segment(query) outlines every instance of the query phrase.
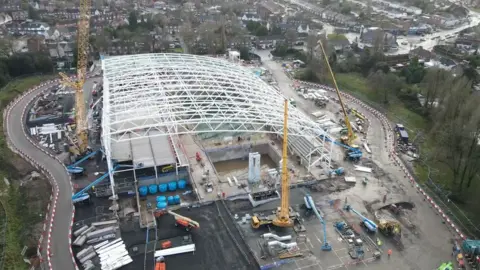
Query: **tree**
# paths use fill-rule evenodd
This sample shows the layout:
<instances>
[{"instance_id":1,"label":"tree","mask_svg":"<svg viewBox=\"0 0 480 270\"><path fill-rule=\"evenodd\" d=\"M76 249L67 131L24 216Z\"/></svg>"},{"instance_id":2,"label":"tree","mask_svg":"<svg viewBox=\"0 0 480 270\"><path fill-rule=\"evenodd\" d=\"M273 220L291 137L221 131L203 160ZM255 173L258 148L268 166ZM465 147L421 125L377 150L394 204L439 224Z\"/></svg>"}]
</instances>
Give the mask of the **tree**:
<instances>
[{"instance_id":1,"label":"tree","mask_svg":"<svg viewBox=\"0 0 480 270\"><path fill-rule=\"evenodd\" d=\"M455 82L451 88L446 91L447 96L442 104L438 108L434 117L436 125L434 127L433 132L437 145L434 151L438 161L444 164L450 168L453 176L451 189L459 195L467 188L471 186L472 182L480 171L480 148L478 143L480 128L480 108L478 104L480 100L478 96L471 95L471 89L468 82L464 79L460 79Z\"/></svg>"},{"instance_id":2,"label":"tree","mask_svg":"<svg viewBox=\"0 0 480 270\"><path fill-rule=\"evenodd\" d=\"M5 38L0 39L0 59L3 58L7 58L11 56L14 52L13 51L13 40L7 37L3 37Z\"/></svg>"},{"instance_id":3,"label":"tree","mask_svg":"<svg viewBox=\"0 0 480 270\"><path fill-rule=\"evenodd\" d=\"M137 28L138 20L137 15L135 11L131 11L129 14L128 19L129 27L131 30L135 30Z\"/></svg>"},{"instance_id":4,"label":"tree","mask_svg":"<svg viewBox=\"0 0 480 270\"><path fill-rule=\"evenodd\" d=\"M425 70L424 66L420 64L418 59L419 58L415 57L411 59L409 64L408 67L407 67L402 70L402 74L405 78L407 83L412 84L419 83L422 81L425 74Z\"/></svg>"},{"instance_id":5,"label":"tree","mask_svg":"<svg viewBox=\"0 0 480 270\"><path fill-rule=\"evenodd\" d=\"M219 36L215 32L219 27L220 26L215 23L211 22L206 22L201 24L198 28L197 32L202 42L207 46L207 50L209 54L216 54L219 43Z\"/></svg>"},{"instance_id":6,"label":"tree","mask_svg":"<svg viewBox=\"0 0 480 270\"><path fill-rule=\"evenodd\" d=\"M293 47L297 39L298 38L297 33L295 29L288 29L285 34L285 40L288 46L291 48Z\"/></svg>"},{"instance_id":7,"label":"tree","mask_svg":"<svg viewBox=\"0 0 480 270\"><path fill-rule=\"evenodd\" d=\"M443 69L437 68L431 68L433 69L428 69L422 81L422 94L424 98L424 101L422 105L424 108L426 113L429 113L435 106L439 101L437 100L439 97L444 95L445 91L453 86L454 82L454 78L451 73Z\"/></svg>"},{"instance_id":8,"label":"tree","mask_svg":"<svg viewBox=\"0 0 480 270\"><path fill-rule=\"evenodd\" d=\"M32 20L39 20L40 18L39 14L38 14L37 10L30 5L28 7L28 18Z\"/></svg>"},{"instance_id":9,"label":"tree","mask_svg":"<svg viewBox=\"0 0 480 270\"><path fill-rule=\"evenodd\" d=\"M308 61L311 61L315 56L316 49L318 45L318 42L319 38L315 35L309 35L307 38L307 45L306 43L307 51L307 57Z\"/></svg>"},{"instance_id":10,"label":"tree","mask_svg":"<svg viewBox=\"0 0 480 270\"><path fill-rule=\"evenodd\" d=\"M261 26L261 24L257 22L252 21L248 21L246 25L247 30L253 33L254 32Z\"/></svg>"},{"instance_id":11,"label":"tree","mask_svg":"<svg viewBox=\"0 0 480 270\"><path fill-rule=\"evenodd\" d=\"M264 36L268 35L268 30L265 26L261 25L255 30L255 35L258 36Z\"/></svg>"},{"instance_id":12,"label":"tree","mask_svg":"<svg viewBox=\"0 0 480 270\"><path fill-rule=\"evenodd\" d=\"M282 33L282 32L281 28L277 26L272 26L274 27L271 27L270 33L273 35L281 35Z\"/></svg>"},{"instance_id":13,"label":"tree","mask_svg":"<svg viewBox=\"0 0 480 270\"><path fill-rule=\"evenodd\" d=\"M185 53L193 53L192 49L196 40L196 35L193 30L191 24L187 20L180 28L180 35L184 45L187 48L183 48Z\"/></svg>"}]
</instances>

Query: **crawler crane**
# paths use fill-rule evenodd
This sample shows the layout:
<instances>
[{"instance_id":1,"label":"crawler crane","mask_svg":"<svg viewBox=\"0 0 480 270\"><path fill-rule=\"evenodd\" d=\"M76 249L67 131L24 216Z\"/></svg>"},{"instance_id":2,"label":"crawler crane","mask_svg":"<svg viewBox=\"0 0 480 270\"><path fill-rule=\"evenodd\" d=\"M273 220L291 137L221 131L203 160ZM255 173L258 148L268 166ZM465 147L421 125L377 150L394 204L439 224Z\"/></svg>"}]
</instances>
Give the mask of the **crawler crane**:
<instances>
[{"instance_id":1,"label":"crawler crane","mask_svg":"<svg viewBox=\"0 0 480 270\"><path fill-rule=\"evenodd\" d=\"M287 155L288 133L288 100L284 100L284 114L283 137L282 162L281 196L281 206L277 210L275 214L267 216L263 216L255 214L251 219L251 223L252 227L256 229L263 225L268 225L272 224L278 227L293 227L294 223L297 218L298 214L291 209L289 205L289 184L287 162Z\"/></svg>"},{"instance_id":2,"label":"crawler crane","mask_svg":"<svg viewBox=\"0 0 480 270\"><path fill-rule=\"evenodd\" d=\"M341 139L342 143L352 148L357 149L359 148L354 143L355 138L356 140L356 135L353 131L348 115L346 108L344 104L343 99L340 92L333 72L330 65L325 49L321 40L320 39L318 43L321 49L323 56L324 60L325 58L326 65L331 76L342 110L344 115L344 119L347 130L347 134L346 136L342 136ZM359 151L361 150L356 150Z\"/></svg>"},{"instance_id":3,"label":"crawler crane","mask_svg":"<svg viewBox=\"0 0 480 270\"><path fill-rule=\"evenodd\" d=\"M78 48L77 65L77 76L75 80L72 79L64 73L60 73L62 80L62 84L75 90L75 118L76 126L77 142L74 146L74 155L82 155L86 153L88 146L88 135L85 104L84 97L83 88L86 77L88 58L89 23L90 17L90 8L91 4L90 0L80 0L80 11L78 25L78 31L77 44Z\"/></svg>"}]
</instances>

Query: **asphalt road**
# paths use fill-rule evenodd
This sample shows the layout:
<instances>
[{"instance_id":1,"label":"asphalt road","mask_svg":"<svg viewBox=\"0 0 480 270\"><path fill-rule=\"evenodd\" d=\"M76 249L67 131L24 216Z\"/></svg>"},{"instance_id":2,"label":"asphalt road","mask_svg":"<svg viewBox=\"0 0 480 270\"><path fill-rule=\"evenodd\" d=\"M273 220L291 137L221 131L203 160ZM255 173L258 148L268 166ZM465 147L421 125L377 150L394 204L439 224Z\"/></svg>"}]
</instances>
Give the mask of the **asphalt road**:
<instances>
[{"instance_id":1,"label":"asphalt road","mask_svg":"<svg viewBox=\"0 0 480 270\"><path fill-rule=\"evenodd\" d=\"M418 229L419 236L409 235L406 249L402 252L401 256L396 256L394 261L392 257L392 262L396 265L401 265L408 264L413 269L432 269L440 264L444 260L450 258L451 248L450 240L453 235L443 223L441 217L426 203L421 195L417 193L416 188L409 184L403 173L390 159L388 154L389 150L385 144L385 139L386 134L379 119L371 113L363 108L352 103L348 105L355 108L364 114L369 119L370 125L367 136L372 152L371 159L385 171L394 181L387 185L394 185L403 191L399 192L406 201L414 202L416 208L413 220ZM255 52L262 57L262 61L265 67L269 69L278 83L279 88L286 97L294 97L298 105L297 107L306 113L307 115L313 111L318 111L318 107L313 106L312 102L301 98L296 94L294 89L290 85L294 83L286 76L280 63L271 60L268 56L269 52L266 50ZM374 200L375 198L368 198L367 193L361 195L362 200ZM335 93L328 92L328 95L335 97ZM379 200L382 194L377 194ZM354 196L359 194L351 194Z\"/></svg>"},{"instance_id":2,"label":"asphalt road","mask_svg":"<svg viewBox=\"0 0 480 270\"><path fill-rule=\"evenodd\" d=\"M8 136L12 144L18 149L32 158L51 173L54 181L58 184L58 188L59 192L55 215L52 226L51 249L51 260L53 268L65 270L75 269L70 253L68 246L69 238L69 229L73 211L73 207L71 199L72 193L70 178L63 165L54 159L50 157L33 145L30 142L25 135L24 130L25 119L21 119L22 114L31 99L36 96L42 91L46 89L45 87L32 92L19 101L15 106L11 108L10 114L7 116L8 120L7 129ZM44 246L43 250L46 250L46 240Z\"/></svg>"},{"instance_id":3,"label":"asphalt road","mask_svg":"<svg viewBox=\"0 0 480 270\"><path fill-rule=\"evenodd\" d=\"M26 119L20 119L30 100L49 87L45 86L32 92L27 95L11 108L9 115L7 115L8 120L7 129L8 138L16 148L29 156L41 166L47 169L51 174L58 187L58 195L53 224L48 224L47 231L52 227L52 232L50 242L51 265L53 269L70 270L74 270L75 266L71 258L70 249L68 245L70 238L70 227L74 208L71 200L72 194L72 188L70 178L63 165L53 158L47 155L31 143L26 137L24 132ZM86 106L88 107L91 101L91 92L93 81L100 81L99 77L89 79L85 82L84 91ZM43 244L42 252L46 252L48 241L44 239ZM98 64L93 72L97 72L100 68ZM44 253L43 258L47 257ZM49 210L52 211L52 206Z\"/></svg>"}]
</instances>

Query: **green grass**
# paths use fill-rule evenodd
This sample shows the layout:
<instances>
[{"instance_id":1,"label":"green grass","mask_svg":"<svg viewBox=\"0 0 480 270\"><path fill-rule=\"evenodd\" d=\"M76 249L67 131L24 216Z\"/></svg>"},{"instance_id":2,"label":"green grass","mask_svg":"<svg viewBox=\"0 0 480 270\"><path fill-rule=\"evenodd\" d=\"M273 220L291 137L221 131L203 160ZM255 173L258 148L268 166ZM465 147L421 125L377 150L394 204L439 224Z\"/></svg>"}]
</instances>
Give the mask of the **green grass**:
<instances>
[{"instance_id":1,"label":"green grass","mask_svg":"<svg viewBox=\"0 0 480 270\"><path fill-rule=\"evenodd\" d=\"M353 93L369 101L378 102L381 98L378 94L373 91L369 85L367 79L360 74L356 73L339 73L335 75L338 86L341 90Z\"/></svg>"},{"instance_id":2,"label":"green grass","mask_svg":"<svg viewBox=\"0 0 480 270\"><path fill-rule=\"evenodd\" d=\"M183 53L184 52L183 48L174 48L172 51L172 52L177 53Z\"/></svg>"},{"instance_id":3,"label":"green grass","mask_svg":"<svg viewBox=\"0 0 480 270\"><path fill-rule=\"evenodd\" d=\"M4 269L21 270L28 268L21 255L21 251L25 243L22 243L24 230L26 229L25 218L31 214L28 210L22 203L23 199L20 195L18 188L13 186L6 187L2 180L0 183L0 200L6 208L6 214L8 219L6 235L6 240L4 264ZM8 104L18 95L26 91L32 87L52 78L54 76L35 76L12 81L0 90L0 107L3 111ZM5 142L4 132L0 132L0 151L4 160L0 162L5 162L13 157L13 153L8 148ZM17 173L5 170L0 172L0 179ZM3 118L0 121L3 127ZM4 164L3 168L8 167Z\"/></svg>"},{"instance_id":4,"label":"green grass","mask_svg":"<svg viewBox=\"0 0 480 270\"><path fill-rule=\"evenodd\" d=\"M389 119L394 122L399 122L405 125L409 130L412 135L419 131L424 133L425 140L420 146L422 156L434 153L435 143L428 135L429 120L424 117L410 110L399 100L391 93L389 97L390 103L388 106L382 106L386 112ZM336 75L338 86L343 91L349 92L363 101L377 107L380 106L382 96L372 91L368 84L368 80L359 74L353 73L340 73ZM450 209L452 214L457 217L456 222L460 222L471 231L473 230L464 215L466 215L476 224L480 223L480 216L476 213L480 210L476 202L468 202L463 205L457 205L459 208L449 205L445 202L445 198L439 197L431 188L427 188L428 193L437 200L441 200L441 205L446 206ZM444 164L434 161L435 157L430 157L427 162L429 166L433 169L432 177L436 184L448 188L453 177L451 170ZM415 174L417 181L422 184L426 183L428 179L428 167L417 161L414 165ZM472 185L471 190L480 190L480 187L473 187Z\"/></svg>"}]
</instances>

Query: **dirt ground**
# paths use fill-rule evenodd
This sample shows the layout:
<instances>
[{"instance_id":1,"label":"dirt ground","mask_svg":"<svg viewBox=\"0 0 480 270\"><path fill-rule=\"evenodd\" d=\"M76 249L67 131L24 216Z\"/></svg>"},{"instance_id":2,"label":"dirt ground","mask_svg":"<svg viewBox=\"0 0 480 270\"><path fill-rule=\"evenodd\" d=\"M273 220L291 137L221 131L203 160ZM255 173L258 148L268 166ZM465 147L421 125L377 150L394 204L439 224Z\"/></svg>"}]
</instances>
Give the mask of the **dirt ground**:
<instances>
[{"instance_id":1,"label":"dirt ground","mask_svg":"<svg viewBox=\"0 0 480 270\"><path fill-rule=\"evenodd\" d=\"M350 106L357 109L369 119L369 127L365 141L368 141L372 154L366 154L364 160L369 162L368 166L374 168L374 173L363 173L352 170L353 166L344 162L336 156L332 156L339 166L345 167L348 176L354 176L360 181L366 176L369 180L368 185L364 186L359 183L354 187L341 192L335 192L323 195L331 199L347 200L354 208L363 213L369 214L365 207L365 202L369 203L382 199L387 194L387 203L394 203L400 201L412 202L417 207L408 214L408 223L413 224L404 230L405 249L391 262L395 262L393 269L433 269L445 261L450 260L451 240L454 237L438 215L431 209L431 205L427 202L408 181L403 173L389 158L385 142L386 135L379 120L368 111L356 105L347 103ZM270 60L268 56L268 51L256 51L262 58L264 66L270 70L277 81L281 91L286 96L296 98L298 107L308 115L321 109L314 106L312 102L299 97L291 86L293 82L285 74L280 63ZM326 109L335 112L338 108L338 104L330 102ZM329 92L329 96L333 98L335 94ZM318 200L326 200L321 196Z\"/></svg>"},{"instance_id":2,"label":"dirt ground","mask_svg":"<svg viewBox=\"0 0 480 270\"><path fill-rule=\"evenodd\" d=\"M27 242L22 244L26 245L32 249L26 253L29 254L36 252L39 237L43 232L44 217L47 206L50 200L51 187L47 179L42 175L35 171L31 165L19 157L15 156L12 162L19 175L14 179L7 179L12 184L19 184L21 190L26 196L25 200L28 211L27 215L32 217L32 230L27 238Z\"/></svg>"}]
</instances>

